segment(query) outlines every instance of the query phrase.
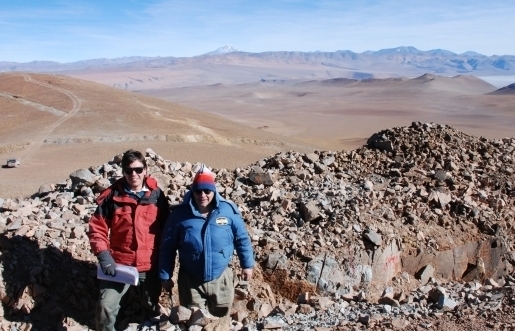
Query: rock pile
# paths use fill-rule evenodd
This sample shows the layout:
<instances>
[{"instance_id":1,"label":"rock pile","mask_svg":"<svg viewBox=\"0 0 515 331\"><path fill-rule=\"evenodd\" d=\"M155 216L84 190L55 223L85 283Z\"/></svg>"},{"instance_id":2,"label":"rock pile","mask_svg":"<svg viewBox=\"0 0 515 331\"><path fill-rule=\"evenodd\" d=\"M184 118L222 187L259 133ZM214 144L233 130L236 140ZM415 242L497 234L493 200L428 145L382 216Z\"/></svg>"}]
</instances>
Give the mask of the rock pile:
<instances>
[{"instance_id":1,"label":"rock pile","mask_svg":"<svg viewBox=\"0 0 515 331\"><path fill-rule=\"evenodd\" d=\"M396 329L405 326L429 328L444 324L441 315L452 320L474 315L486 319L512 310L515 283L512 272L515 259L513 216L515 212L514 139L493 140L469 136L446 125L415 122L410 126L388 129L373 135L365 146L349 152L280 153L240 169L215 169L219 191L239 206L254 244L258 266L257 275L248 288L239 283L232 316L233 329L331 330L335 328L372 327ZM0 199L0 240L2 276L0 294L4 309L1 328L15 330L55 328L59 326L81 329L91 327L98 286L95 277L95 257L91 255L86 234L88 220L95 208L94 197L122 175L119 154L106 164L76 171L65 182L44 186L30 199ZM171 162L147 149L149 169L167 195L172 206L179 203L191 184L199 164ZM125 326L130 324L139 307L136 302L126 302L123 310ZM162 325L169 330L199 327L188 319ZM210 322L196 329L214 330L221 327ZM509 329L515 322L508 318L498 325ZM164 311L171 307L163 298Z\"/></svg>"},{"instance_id":2,"label":"rock pile","mask_svg":"<svg viewBox=\"0 0 515 331\"><path fill-rule=\"evenodd\" d=\"M392 288L387 287L378 303L365 302L361 296L346 296L339 299L315 296L302 296L297 304L291 305L280 305L269 316L259 319L252 327L256 330L269 329L292 330L315 330L319 331L334 330L374 329L381 330L403 329L410 330L436 329L441 330L481 330L485 328L494 328L500 330L511 330L515 329L514 306L514 280L511 276L504 280L506 285L501 287L490 279L484 286L477 282L440 284L436 282L422 286L402 298L396 295L403 303L394 298ZM466 321L472 321L477 325L470 327L459 326Z\"/></svg>"}]
</instances>

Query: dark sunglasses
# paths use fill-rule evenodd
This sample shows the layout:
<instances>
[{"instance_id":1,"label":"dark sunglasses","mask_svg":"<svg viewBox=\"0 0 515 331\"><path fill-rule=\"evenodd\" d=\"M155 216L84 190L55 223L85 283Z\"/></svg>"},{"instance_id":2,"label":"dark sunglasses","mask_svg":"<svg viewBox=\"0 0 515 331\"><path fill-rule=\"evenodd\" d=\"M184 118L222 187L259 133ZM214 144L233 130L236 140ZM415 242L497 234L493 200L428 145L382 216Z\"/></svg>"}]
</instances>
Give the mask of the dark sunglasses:
<instances>
[{"instance_id":1,"label":"dark sunglasses","mask_svg":"<svg viewBox=\"0 0 515 331\"><path fill-rule=\"evenodd\" d=\"M123 170L125 174L130 175L134 172L137 174L141 174L143 172L144 168L142 167L135 167L133 168L124 168Z\"/></svg>"},{"instance_id":2,"label":"dark sunglasses","mask_svg":"<svg viewBox=\"0 0 515 331\"><path fill-rule=\"evenodd\" d=\"M202 189L198 190L195 190L194 193L198 195L201 195L203 192L205 195L209 195L212 191L207 189Z\"/></svg>"}]
</instances>

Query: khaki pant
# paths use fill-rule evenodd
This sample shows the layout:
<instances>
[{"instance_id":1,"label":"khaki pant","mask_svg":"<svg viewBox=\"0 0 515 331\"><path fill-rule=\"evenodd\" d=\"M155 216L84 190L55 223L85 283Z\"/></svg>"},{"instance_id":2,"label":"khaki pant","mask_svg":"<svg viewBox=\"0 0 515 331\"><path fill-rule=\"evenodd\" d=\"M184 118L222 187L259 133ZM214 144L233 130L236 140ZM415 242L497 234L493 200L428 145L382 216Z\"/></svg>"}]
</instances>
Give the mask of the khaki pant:
<instances>
[{"instance_id":1,"label":"khaki pant","mask_svg":"<svg viewBox=\"0 0 515 331\"><path fill-rule=\"evenodd\" d=\"M208 282L196 279L179 270L178 281L179 300L181 305L189 308L196 307L203 309L207 309L213 316L221 317L229 315L234 298L233 271L228 267L219 278Z\"/></svg>"},{"instance_id":2,"label":"khaki pant","mask_svg":"<svg viewBox=\"0 0 515 331\"><path fill-rule=\"evenodd\" d=\"M95 322L97 331L114 331L116 319L120 308L120 302L122 298L128 290L131 285L109 281L101 280L100 285L100 293L97 305ZM139 272L139 283L137 287L138 292L143 312L143 321L160 315L159 302L159 298L161 290L161 285L156 271Z\"/></svg>"}]
</instances>

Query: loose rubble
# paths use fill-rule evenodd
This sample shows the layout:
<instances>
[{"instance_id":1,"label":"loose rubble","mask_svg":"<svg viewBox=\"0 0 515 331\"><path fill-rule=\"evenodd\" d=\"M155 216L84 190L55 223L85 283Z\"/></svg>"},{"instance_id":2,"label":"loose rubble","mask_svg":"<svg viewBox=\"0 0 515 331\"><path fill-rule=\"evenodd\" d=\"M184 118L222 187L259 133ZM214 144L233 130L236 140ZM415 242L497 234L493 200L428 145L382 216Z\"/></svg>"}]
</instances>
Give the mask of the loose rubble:
<instances>
[{"instance_id":1,"label":"loose rubble","mask_svg":"<svg viewBox=\"0 0 515 331\"><path fill-rule=\"evenodd\" d=\"M202 311L193 311L177 305L177 298L162 297L163 315L159 328L163 330L348 330L372 329L386 330L455 329L481 330L485 328L514 329L515 279L513 269L515 257L513 218L515 212L514 139L492 140L470 136L445 125L415 122L411 126L388 129L373 135L364 147L348 152L321 151L309 154L282 152L239 169L215 169L219 191L239 206L255 247L256 277L249 283L235 279L236 298L230 319L217 319ZM105 164L75 171L63 182L43 186L29 199L0 199L1 299L0 324L1 330L92 330L98 283L95 277L95 258L89 250L87 223L95 208L94 198L122 175L120 154ZM165 160L148 148L146 154L149 170L164 190L172 206L179 203L191 184L199 164L182 163ZM119 328L130 330L141 328L143 321L137 321L138 303L129 297L122 307Z\"/></svg>"}]
</instances>

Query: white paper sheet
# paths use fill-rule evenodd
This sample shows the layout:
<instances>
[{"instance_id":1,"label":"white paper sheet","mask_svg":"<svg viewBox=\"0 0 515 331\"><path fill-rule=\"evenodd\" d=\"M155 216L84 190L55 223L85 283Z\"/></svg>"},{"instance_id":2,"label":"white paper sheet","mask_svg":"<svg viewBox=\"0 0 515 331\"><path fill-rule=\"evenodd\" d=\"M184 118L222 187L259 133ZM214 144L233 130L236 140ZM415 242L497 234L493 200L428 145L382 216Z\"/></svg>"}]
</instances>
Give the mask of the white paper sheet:
<instances>
[{"instance_id":1,"label":"white paper sheet","mask_svg":"<svg viewBox=\"0 0 515 331\"><path fill-rule=\"evenodd\" d=\"M112 276L104 274L99 264L97 266L97 277L98 279L111 281L133 285L137 285L139 281L139 272L135 267L117 264L115 268L116 272L115 276Z\"/></svg>"}]
</instances>

